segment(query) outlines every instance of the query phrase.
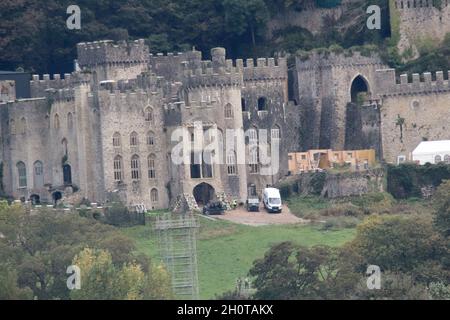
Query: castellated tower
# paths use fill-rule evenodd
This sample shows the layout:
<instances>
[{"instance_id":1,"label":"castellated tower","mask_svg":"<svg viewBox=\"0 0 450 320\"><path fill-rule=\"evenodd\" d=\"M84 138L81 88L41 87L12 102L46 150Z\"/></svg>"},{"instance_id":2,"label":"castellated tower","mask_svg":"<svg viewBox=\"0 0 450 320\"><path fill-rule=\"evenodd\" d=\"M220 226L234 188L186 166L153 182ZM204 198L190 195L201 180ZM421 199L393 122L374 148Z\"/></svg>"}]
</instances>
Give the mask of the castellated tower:
<instances>
[{"instance_id":1,"label":"castellated tower","mask_svg":"<svg viewBox=\"0 0 450 320\"><path fill-rule=\"evenodd\" d=\"M196 51L186 53L186 59L183 63L184 69L182 80L181 96L184 103L180 110L180 126L186 130L187 136L183 141L186 147L190 146L190 154L186 154L183 169L179 170L182 191L189 194L193 194L197 202L204 203L223 193L230 194L235 198L244 201L246 197L247 184L245 170L245 151L237 145L237 138L230 137L236 142L234 150L226 150L226 136L230 131L233 135L243 129L243 123L241 109L241 89L243 85L243 74L232 64L231 60L226 60L225 48L215 48L210 51L212 59L208 61L202 61L201 53ZM214 140L218 142L213 153L205 146L213 146ZM203 134L203 142L197 139ZM233 162L227 167L227 159Z\"/></svg>"},{"instance_id":2,"label":"castellated tower","mask_svg":"<svg viewBox=\"0 0 450 320\"><path fill-rule=\"evenodd\" d=\"M429 46L440 43L450 31L450 0L440 0L440 7L435 6L432 0L390 0L390 6L391 26L393 35L399 37L398 47L400 54L403 54L406 60L417 58L419 55L420 46ZM398 20L398 25L391 23ZM426 49L433 49L429 47Z\"/></svg>"},{"instance_id":3,"label":"castellated tower","mask_svg":"<svg viewBox=\"0 0 450 320\"><path fill-rule=\"evenodd\" d=\"M332 52L326 54L313 51L307 58L297 56L294 77L295 86L294 93L299 105L303 120L300 135L302 149L331 148L336 150L370 148L374 148L379 156L381 153L379 131L379 118L376 99L377 85L375 78L376 70L387 68L376 55L364 56L357 52L337 54Z\"/></svg>"},{"instance_id":4,"label":"castellated tower","mask_svg":"<svg viewBox=\"0 0 450 320\"><path fill-rule=\"evenodd\" d=\"M108 40L77 44L78 64L81 69L92 72L95 81L111 80L130 79L136 78L141 73L148 70L149 54L149 48L145 44L143 39L132 42L119 41L116 45L113 41Z\"/></svg>"}]
</instances>

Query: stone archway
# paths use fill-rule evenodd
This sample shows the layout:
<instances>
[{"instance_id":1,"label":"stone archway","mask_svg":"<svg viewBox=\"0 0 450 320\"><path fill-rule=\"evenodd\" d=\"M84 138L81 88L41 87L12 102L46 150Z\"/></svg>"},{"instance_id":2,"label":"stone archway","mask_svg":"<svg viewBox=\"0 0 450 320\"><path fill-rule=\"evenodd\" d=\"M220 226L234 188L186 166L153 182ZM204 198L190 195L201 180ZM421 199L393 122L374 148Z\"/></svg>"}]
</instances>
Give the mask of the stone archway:
<instances>
[{"instance_id":1,"label":"stone archway","mask_svg":"<svg viewBox=\"0 0 450 320\"><path fill-rule=\"evenodd\" d=\"M369 85L367 79L360 74L353 79L353 80L350 87L350 92L351 102L354 103L360 103L362 97L364 101L368 99L370 94Z\"/></svg>"},{"instance_id":2,"label":"stone archway","mask_svg":"<svg viewBox=\"0 0 450 320\"><path fill-rule=\"evenodd\" d=\"M194 187L193 192L194 197L198 205L205 205L209 202L214 199L215 191L213 187L210 184L203 182Z\"/></svg>"},{"instance_id":3,"label":"stone archway","mask_svg":"<svg viewBox=\"0 0 450 320\"><path fill-rule=\"evenodd\" d=\"M32 194L30 197L30 200L33 205L39 205L40 203L40 196L36 194Z\"/></svg>"}]
</instances>

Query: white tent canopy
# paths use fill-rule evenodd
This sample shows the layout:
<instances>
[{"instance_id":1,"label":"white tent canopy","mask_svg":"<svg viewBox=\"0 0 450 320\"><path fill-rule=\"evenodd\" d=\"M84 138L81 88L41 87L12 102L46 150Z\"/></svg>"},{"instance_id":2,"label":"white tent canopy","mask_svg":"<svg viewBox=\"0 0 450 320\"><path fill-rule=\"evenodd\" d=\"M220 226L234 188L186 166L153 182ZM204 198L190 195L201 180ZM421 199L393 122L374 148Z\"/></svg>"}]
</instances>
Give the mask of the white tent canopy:
<instances>
[{"instance_id":1,"label":"white tent canopy","mask_svg":"<svg viewBox=\"0 0 450 320\"><path fill-rule=\"evenodd\" d=\"M424 164L428 162L432 164L443 162L450 163L450 140L440 140L438 141L423 141L413 150L412 155L412 160L421 163L419 164Z\"/></svg>"}]
</instances>

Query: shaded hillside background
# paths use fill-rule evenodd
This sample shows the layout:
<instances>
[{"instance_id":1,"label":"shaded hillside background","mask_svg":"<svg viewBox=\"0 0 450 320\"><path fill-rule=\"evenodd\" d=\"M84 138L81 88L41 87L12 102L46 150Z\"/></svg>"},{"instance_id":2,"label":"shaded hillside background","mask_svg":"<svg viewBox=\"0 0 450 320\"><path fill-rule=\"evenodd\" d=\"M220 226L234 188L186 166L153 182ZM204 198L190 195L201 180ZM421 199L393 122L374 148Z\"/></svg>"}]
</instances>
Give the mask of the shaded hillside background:
<instances>
[{"instance_id":1,"label":"shaded hillside background","mask_svg":"<svg viewBox=\"0 0 450 320\"><path fill-rule=\"evenodd\" d=\"M400 62L389 41L390 32L387 0L183 0L45 0L1 0L0 5L0 70L14 70L18 68L37 73L56 73L71 72L73 68L73 60L76 56L76 43L104 39L121 40L145 38L153 53L182 51L194 47L207 57L210 48L218 46L226 47L230 58L243 57L241 58L272 55L276 52L292 52L339 45L345 48L370 44L377 46L391 66L419 71L430 70L430 66L442 69L449 65L450 40L442 49L423 54L423 60L404 66ZM314 35L305 28L291 27L269 33L268 24L275 19L283 19L285 12L299 12L316 8L334 8L341 5L341 1L346 1L345 15L338 19L329 18L324 22L327 27L319 34ZM367 15L364 10L371 4L379 4L382 9L382 30L368 30L365 26ZM81 7L81 30L67 30L66 25L66 8L73 3Z\"/></svg>"}]
</instances>

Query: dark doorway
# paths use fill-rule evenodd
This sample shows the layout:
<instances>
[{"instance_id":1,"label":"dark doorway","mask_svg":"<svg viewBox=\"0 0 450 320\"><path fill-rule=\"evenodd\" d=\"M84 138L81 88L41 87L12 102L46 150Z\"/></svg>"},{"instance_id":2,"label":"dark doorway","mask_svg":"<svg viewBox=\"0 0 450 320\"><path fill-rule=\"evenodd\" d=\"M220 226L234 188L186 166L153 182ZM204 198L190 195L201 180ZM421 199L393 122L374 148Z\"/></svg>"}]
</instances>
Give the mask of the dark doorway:
<instances>
[{"instance_id":1,"label":"dark doorway","mask_svg":"<svg viewBox=\"0 0 450 320\"><path fill-rule=\"evenodd\" d=\"M34 205L39 205L40 203L40 196L35 194L34 194L30 196L31 203Z\"/></svg>"},{"instance_id":2,"label":"dark doorway","mask_svg":"<svg viewBox=\"0 0 450 320\"><path fill-rule=\"evenodd\" d=\"M63 177L64 185L68 185L72 184L71 167L70 165L66 164L63 167Z\"/></svg>"},{"instance_id":3,"label":"dark doorway","mask_svg":"<svg viewBox=\"0 0 450 320\"><path fill-rule=\"evenodd\" d=\"M353 81L351 87L351 102L359 104L362 101L364 101L368 99L368 95L369 91L367 81L360 75L358 75Z\"/></svg>"},{"instance_id":4,"label":"dark doorway","mask_svg":"<svg viewBox=\"0 0 450 320\"><path fill-rule=\"evenodd\" d=\"M215 192L213 187L212 186L208 184L203 182L198 185L194 188L193 193L195 199L198 205L205 205L212 200L213 200Z\"/></svg>"},{"instance_id":5,"label":"dark doorway","mask_svg":"<svg viewBox=\"0 0 450 320\"><path fill-rule=\"evenodd\" d=\"M62 195L61 192L57 191L53 193L52 196L54 205L56 208L57 202L58 200L62 199Z\"/></svg>"}]
</instances>

